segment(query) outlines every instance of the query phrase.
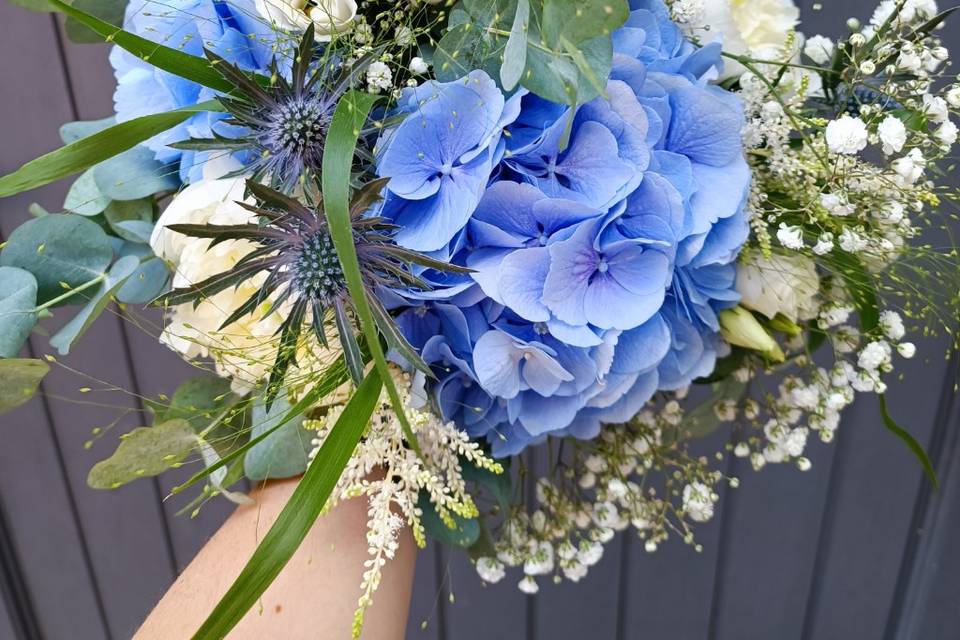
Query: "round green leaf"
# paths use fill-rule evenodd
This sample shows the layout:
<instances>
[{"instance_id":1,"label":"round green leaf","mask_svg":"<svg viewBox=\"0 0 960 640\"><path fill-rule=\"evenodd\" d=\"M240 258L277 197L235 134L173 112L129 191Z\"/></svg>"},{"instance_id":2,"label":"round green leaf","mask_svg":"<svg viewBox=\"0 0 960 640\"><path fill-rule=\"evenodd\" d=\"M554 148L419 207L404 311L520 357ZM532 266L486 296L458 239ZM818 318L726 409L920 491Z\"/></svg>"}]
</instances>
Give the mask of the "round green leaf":
<instances>
[{"instance_id":1,"label":"round green leaf","mask_svg":"<svg viewBox=\"0 0 960 640\"><path fill-rule=\"evenodd\" d=\"M251 480L257 481L271 478L285 478L299 475L305 471L309 462L308 454L312 448L312 435L302 427L303 416L301 415L284 423L270 434L266 439L250 448L244 459L245 475ZM285 418L291 407L284 395L280 394L273 402L269 410L265 406L263 396L258 397L253 405L251 438L271 430Z\"/></svg>"},{"instance_id":2,"label":"round green leaf","mask_svg":"<svg viewBox=\"0 0 960 640\"><path fill-rule=\"evenodd\" d=\"M134 272L117 292L116 297L121 303L134 304L145 304L153 300L163 292L169 280L170 272L165 262L159 258L154 256L148 245L126 242L121 247L119 253L120 257L131 255L136 257L142 261Z\"/></svg>"},{"instance_id":3,"label":"round green leaf","mask_svg":"<svg viewBox=\"0 0 960 640\"><path fill-rule=\"evenodd\" d=\"M164 165L156 160L152 151L145 146L137 146L131 149L102 162L93 168L96 184L102 193L114 200L137 200L160 192L173 191L180 185L178 170L172 165Z\"/></svg>"},{"instance_id":4,"label":"round green leaf","mask_svg":"<svg viewBox=\"0 0 960 640\"><path fill-rule=\"evenodd\" d=\"M189 423L185 420L175 419L150 427L137 428L123 436L117 449L111 457L96 464L89 473L87 480L89 486L96 489L114 489L139 478L159 475L184 459L197 444L197 437Z\"/></svg>"},{"instance_id":5,"label":"round green leaf","mask_svg":"<svg viewBox=\"0 0 960 640\"><path fill-rule=\"evenodd\" d=\"M426 491L421 491L418 497L417 506L422 510L421 521L428 535L442 543L452 546L463 548L469 548L479 539L481 532L479 520L475 518L465 519L455 514L451 514L456 526L451 530L443 521L437 513Z\"/></svg>"},{"instance_id":6,"label":"round green leaf","mask_svg":"<svg viewBox=\"0 0 960 640\"><path fill-rule=\"evenodd\" d=\"M77 121L66 123L60 127L60 136L64 144L70 144L88 136L99 132L116 124L115 116L100 120L90 121Z\"/></svg>"},{"instance_id":7,"label":"round green leaf","mask_svg":"<svg viewBox=\"0 0 960 640\"><path fill-rule=\"evenodd\" d=\"M74 215L50 215L25 222L13 232L0 256L0 266L16 267L31 272L36 279L38 288L37 299L41 304L65 293L64 283L69 288L75 288L102 275L112 261L113 254L110 242L104 231L95 223L83 217ZM75 300L69 297L65 303L83 302L79 298Z\"/></svg>"},{"instance_id":8,"label":"round green leaf","mask_svg":"<svg viewBox=\"0 0 960 640\"><path fill-rule=\"evenodd\" d=\"M34 311L36 306L37 282L31 273L14 267L0 267L0 358L13 358L18 354L37 321L37 315Z\"/></svg>"},{"instance_id":9,"label":"round green leaf","mask_svg":"<svg viewBox=\"0 0 960 640\"><path fill-rule=\"evenodd\" d=\"M153 227L152 221L154 214L154 201L150 198L125 201L113 201L105 208L104 215L110 227L116 235L130 242L145 243L144 234L146 232L146 242L149 242L149 237ZM128 223L137 223L132 226Z\"/></svg>"},{"instance_id":10,"label":"round green leaf","mask_svg":"<svg viewBox=\"0 0 960 640\"><path fill-rule=\"evenodd\" d=\"M92 169L83 173L72 185L66 197L63 207L66 211L85 216L94 216L104 211L112 201L102 194L97 186Z\"/></svg>"},{"instance_id":11,"label":"round green leaf","mask_svg":"<svg viewBox=\"0 0 960 640\"><path fill-rule=\"evenodd\" d=\"M40 360L32 359L0 359L0 414L5 413L27 402L36 392L41 381L49 370L49 365Z\"/></svg>"}]
</instances>

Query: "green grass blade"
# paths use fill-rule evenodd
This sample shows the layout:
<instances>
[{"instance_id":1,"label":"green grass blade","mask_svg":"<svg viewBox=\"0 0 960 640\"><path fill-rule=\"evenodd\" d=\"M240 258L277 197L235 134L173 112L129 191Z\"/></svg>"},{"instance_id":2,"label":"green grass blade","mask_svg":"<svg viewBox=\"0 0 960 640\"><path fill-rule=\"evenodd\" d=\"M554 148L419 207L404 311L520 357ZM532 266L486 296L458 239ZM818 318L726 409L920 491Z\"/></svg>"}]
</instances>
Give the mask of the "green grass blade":
<instances>
[{"instance_id":1,"label":"green grass blade","mask_svg":"<svg viewBox=\"0 0 960 640\"><path fill-rule=\"evenodd\" d=\"M400 397L389 371L386 359L380 343L378 329L366 296L354 243L350 214L350 177L357 140L370 111L379 97L352 89L342 97L338 104L329 128L322 161L322 190L325 213L334 245L338 255L351 298L375 366L379 370L389 397L403 428L408 444L420 455L419 445L407 419Z\"/></svg>"},{"instance_id":2,"label":"green grass blade","mask_svg":"<svg viewBox=\"0 0 960 640\"><path fill-rule=\"evenodd\" d=\"M270 585L293 555L315 522L337 482L378 403L382 386L378 370L374 369L368 374L346 406L323 446L309 467L286 505L232 586L194 636L193 640L220 640L228 634Z\"/></svg>"},{"instance_id":3,"label":"green grass blade","mask_svg":"<svg viewBox=\"0 0 960 640\"><path fill-rule=\"evenodd\" d=\"M113 43L158 68L223 93L229 93L234 89L233 85L222 77L207 59L192 55L157 43L126 31L74 7L60 0L46 0L54 7L87 27L106 42Z\"/></svg>"},{"instance_id":4,"label":"green grass blade","mask_svg":"<svg viewBox=\"0 0 960 640\"><path fill-rule=\"evenodd\" d=\"M30 161L11 174L0 177L0 198L10 196L39 187L80 172L129 149L146 140L177 125L199 112L223 110L217 101L209 101L204 103L167 112L144 116L115 125Z\"/></svg>"}]
</instances>

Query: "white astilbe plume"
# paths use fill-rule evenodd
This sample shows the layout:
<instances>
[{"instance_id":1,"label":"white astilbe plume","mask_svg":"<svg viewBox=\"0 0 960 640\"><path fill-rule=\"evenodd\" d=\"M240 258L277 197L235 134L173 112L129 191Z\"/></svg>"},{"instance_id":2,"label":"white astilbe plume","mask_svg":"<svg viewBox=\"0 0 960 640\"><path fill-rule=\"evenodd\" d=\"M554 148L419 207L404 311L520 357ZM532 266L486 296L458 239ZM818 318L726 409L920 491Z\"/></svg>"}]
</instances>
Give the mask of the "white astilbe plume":
<instances>
[{"instance_id":1,"label":"white astilbe plume","mask_svg":"<svg viewBox=\"0 0 960 640\"><path fill-rule=\"evenodd\" d=\"M397 553L399 533L405 525L411 528L415 540L422 549L426 542L421 509L416 505L422 492L427 496L441 521L451 529L457 527L453 515L468 519L477 517L479 512L468 490L462 472L461 462L465 462L497 474L504 472L502 466L487 456L478 444L472 441L451 422L444 422L431 411L411 408L409 388L411 382L406 374L394 373L407 417L420 445L422 457L410 448L405 440L401 423L384 393L364 435L343 472L324 509L328 511L344 500L365 496L369 501L367 535L370 558L366 561L358 604L353 623L353 637L359 637L365 613L380 582L383 566ZM322 419L307 421L305 426L318 432L311 457L316 455L343 409L342 405L331 408Z\"/></svg>"}]
</instances>

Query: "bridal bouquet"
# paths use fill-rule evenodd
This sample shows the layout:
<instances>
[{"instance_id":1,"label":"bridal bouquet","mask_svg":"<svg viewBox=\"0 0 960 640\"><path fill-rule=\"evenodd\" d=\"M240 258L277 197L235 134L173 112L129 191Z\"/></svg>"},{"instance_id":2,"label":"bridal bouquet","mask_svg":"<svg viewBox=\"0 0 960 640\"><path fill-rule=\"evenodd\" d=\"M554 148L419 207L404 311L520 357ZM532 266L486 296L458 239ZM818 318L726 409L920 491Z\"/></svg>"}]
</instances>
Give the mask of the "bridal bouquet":
<instances>
[{"instance_id":1,"label":"bridal bouquet","mask_svg":"<svg viewBox=\"0 0 960 640\"><path fill-rule=\"evenodd\" d=\"M0 410L26 402L59 356L16 358L37 323L53 313L73 316L49 341L62 356L114 302L132 319L145 304L163 310L158 339L206 372L149 401L151 423L122 436L115 452L89 472L92 487L109 489L189 463L197 472L174 492L199 489L188 514L214 496L249 502L236 483L303 475L293 497L233 587L195 637L223 638L276 576L318 516L344 499L367 499L369 554L352 631L357 637L401 528L469 551L481 580L494 584L510 573L524 593L536 593L543 579L580 581L618 531L632 530L651 552L672 536L697 549L695 525L712 518L720 484L737 485L717 464L726 455L748 458L754 468L786 463L809 469L804 450L813 435L828 443L857 392L877 396L886 428L910 447L935 483L926 453L889 413L883 396L897 360L915 355L911 335L951 330L960 308L960 265L941 209L959 197L942 180L957 136L960 85L946 75L948 53L936 36L948 15L931 0L882 0L873 15L847 21L833 38L797 32L799 12L789 0L154 0L97 2L42 0L23 4L67 14L68 30L84 39L112 42L116 114L106 120L63 125L64 146L0 179L2 197L78 174L59 213L35 207L0 252ZM692 442L725 428L727 444L710 456L691 453ZM545 464L525 469L520 453L536 447Z\"/></svg>"}]
</instances>

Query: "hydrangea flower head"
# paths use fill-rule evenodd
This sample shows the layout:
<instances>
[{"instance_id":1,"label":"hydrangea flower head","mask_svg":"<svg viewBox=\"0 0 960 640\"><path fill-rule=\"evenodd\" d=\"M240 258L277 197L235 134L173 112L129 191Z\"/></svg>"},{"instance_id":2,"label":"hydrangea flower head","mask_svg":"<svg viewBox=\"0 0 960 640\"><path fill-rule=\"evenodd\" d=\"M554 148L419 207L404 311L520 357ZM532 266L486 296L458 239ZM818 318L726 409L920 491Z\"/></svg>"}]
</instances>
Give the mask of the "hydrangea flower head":
<instances>
[{"instance_id":1,"label":"hydrangea flower head","mask_svg":"<svg viewBox=\"0 0 960 640\"><path fill-rule=\"evenodd\" d=\"M658 389L677 389L711 372L724 347L717 312L736 303L734 262L749 232L743 210L750 176L741 145L742 110L735 96L709 83L721 68L718 45L698 49L685 39L660 0L633 0L628 23L614 34L614 62L606 94L574 110L521 91L485 117L498 128L491 132L476 123L467 137L451 124L450 107L427 112L425 105L388 136L391 161L381 158L380 175L391 176L390 191L404 194L403 217L394 217L402 228L410 221L432 239L428 248L472 269L473 287L450 287L447 300L414 301L399 315L407 335L425 336L421 355L439 372L433 395L441 410L475 437L486 437L495 455L510 455L550 435L595 436L603 424L630 421ZM453 328L435 315L442 306L444 319L457 307L464 318ZM465 175L448 177L450 157L460 161ZM442 142L426 153L430 135ZM477 71L457 86L485 76ZM469 197L454 189L469 183Z\"/></svg>"}]
</instances>

